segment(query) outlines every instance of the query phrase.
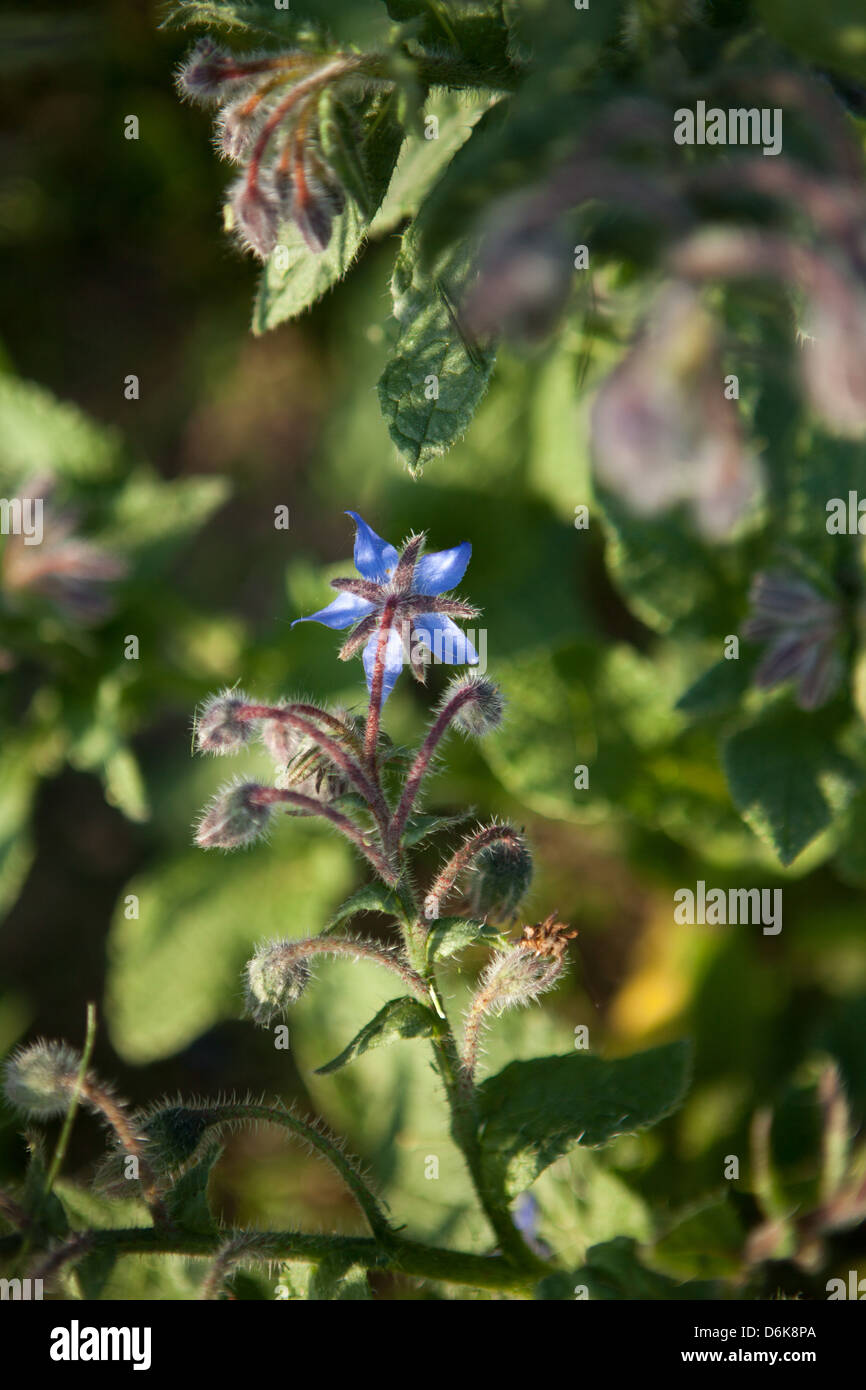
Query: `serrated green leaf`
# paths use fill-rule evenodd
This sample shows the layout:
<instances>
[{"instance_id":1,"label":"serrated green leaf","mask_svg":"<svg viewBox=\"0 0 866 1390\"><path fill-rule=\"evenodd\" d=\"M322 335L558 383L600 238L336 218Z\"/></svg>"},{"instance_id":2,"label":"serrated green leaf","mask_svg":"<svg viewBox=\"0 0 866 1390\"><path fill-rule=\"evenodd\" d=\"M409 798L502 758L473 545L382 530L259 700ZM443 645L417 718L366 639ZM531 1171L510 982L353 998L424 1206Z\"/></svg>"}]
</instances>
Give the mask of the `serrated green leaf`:
<instances>
[{"instance_id":1,"label":"serrated green leaf","mask_svg":"<svg viewBox=\"0 0 866 1390\"><path fill-rule=\"evenodd\" d=\"M375 1048L404 1039L431 1036L435 1022L434 1014L428 1008L409 995L390 1000L359 1032L343 1051L329 1063L316 1069L318 1074L326 1075L338 1070L357 1057Z\"/></svg>"},{"instance_id":2,"label":"serrated green leaf","mask_svg":"<svg viewBox=\"0 0 866 1390\"><path fill-rule=\"evenodd\" d=\"M417 237L411 228L404 239L391 282L395 316L400 333L378 384L380 405L392 439L412 472L418 473L429 460L447 451L466 430L487 387L496 353L469 340L459 324L459 302L474 272L473 248L465 242L451 249L429 273L422 270L418 261Z\"/></svg>"},{"instance_id":3,"label":"serrated green leaf","mask_svg":"<svg viewBox=\"0 0 866 1390\"><path fill-rule=\"evenodd\" d=\"M594 1148L619 1135L631 1133L654 1124L673 1111L683 1099L689 1079L691 1049L687 1042L676 1042L625 1058L609 1061L579 1052L510 1063L503 1071L483 1082L477 1094L482 1125L481 1142L482 1163L489 1180L511 1197L528 1188L543 1170L578 1143Z\"/></svg>"},{"instance_id":4,"label":"serrated green leaf","mask_svg":"<svg viewBox=\"0 0 866 1390\"><path fill-rule=\"evenodd\" d=\"M783 709L731 735L722 743L722 761L735 805L750 828L775 851L783 865L789 865L815 837L828 828L844 808L863 779L861 770L834 746L832 734L815 715Z\"/></svg>"},{"instance_id":5,"label":"serrated green leaf","mask_svg":"<svg viewBox=\"0 0 866 1390\"><path fill-rule=\"evenodd\" d=\"M425 103L424 117L435 116L438 122L437 137L428 139L424 133L413 133L409 135L402 149L387 193L371 225L370 236L379 236L391 230L406 218L416 214L428 192L456 152L468 138L474 126L488 107L489 99L476 98L462 93L437 92Z\"/></svg>"},{"instance_id":6,"label":"serrated green leaf","mask_svg":"<svg viewBox=\"0 0 866 1390\"><path fill-rule=\"evenodd\" d=\"M429 960L442 960L450 958L473 945L483 943L494 945L501 944L500 934L487 923L469 918L455 917L441 917L431 926L427 939L427 955Z\"/></svg>"}]
</instances>

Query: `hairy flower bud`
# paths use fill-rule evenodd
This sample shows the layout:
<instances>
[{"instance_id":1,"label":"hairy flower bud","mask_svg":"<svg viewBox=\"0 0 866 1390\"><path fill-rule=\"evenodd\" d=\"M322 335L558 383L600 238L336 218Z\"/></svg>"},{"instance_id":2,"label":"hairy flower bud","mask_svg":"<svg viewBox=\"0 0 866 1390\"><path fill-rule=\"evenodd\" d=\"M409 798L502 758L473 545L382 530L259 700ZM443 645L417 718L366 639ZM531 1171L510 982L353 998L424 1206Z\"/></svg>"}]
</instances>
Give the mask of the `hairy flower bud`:
<instances>
[{"instance_id":1,"label":"hairy flower bud","mask_svg":"<svg viewBox=\"0 0 866 1390\"><path fill-rule=\"evenodd\" d=\"M271 804L261 799L265 789L255 782L233 782L220 789L202 815L196 827L194 841L200 847L207 849L215 848L232 849L248 845L263 835L267 828L272 810Z\"/></svg>"},{"instance_id":2,"label":"hairy flower bud","mask_svg":"<svg viewBox=\"0 0 866 1390\"><path fill-rule=\"evenodd\" d=\"M305 960L297 956L297 943L281 941L268 943L259 948L247 964L245 972L245 998L247 1011L257 1023L267 1026L276 1019L285 1017L291 1006L298 1002L310 979L310 970Z\"/></svg>"},{"instance_id":3,"label":"hairy flower bud","mask_svg":"<svg viewBox=\"0 0 866 1390\"><path fill-rule=\"evenodd\" d=\"M481 737L498 727L502 720L504 708L504 701L499 687L488 678L472 671L451 680L443 701L443 706L465 691L467 696L455 713L452 721L453 725L469 736Z\"/></svg>"},{"instance_id":4,"label":"hairy flower bud","mask_svg":"<svg viewBox=\"0 0 866 1390\"><path fill-rule=\"evenodd\" d=\"M14 1053L6 1062L4 1068L4 1092L9 1103L17 1109L37 1119L49 1119L63 1114L67 1109L81 1063L81 1056L64 1044L41 1040Z\"/></svg>"},{"instance_id":5,"label":"hairy flower bud","mask_svg":"<svg viewBox=\"0 0 866 1390\"><path fill-rule=\"evenodd\" d=\"M281 218L279 200L275 192L260 178L253 181L245 176L237 181L232 191L229 206L231 223L244 245L263 260L267 259L276 244Z\"/></svg>"},{"instance_id":6,"label":"hairy flower bud","mask_svg":"<svg viewBox=\"0 0 866 1390\"><path fill-rule=\"evenodd\" d=\"M469 894L473 912L477 915L499 920L511 917L529 889L533 871L532 859L523 837L515 833L512 837L496 841L482 850L475 861L474 872Z\"/></svg>"},{"instance_id":7,"label":"hairy flower bud","mask_svg":"<svg viewBox=\"0 0 866 1390\"><path fill-rule=\"evenodd\" d=\"M240 691L224 691L219 694L209 697L196 719L195 728L195 742L198 751L222 755L235 753L249 742L252 734L252 723L238 717L238 712L250 703L248 697Z\"/></svg>"},{"instance_id":8,"label":"hairy flower bud","mask_svg":"<svg viewBox=\"0 0 866 1390\"><path fill-rule=\"evenodd\" d=\"M228 51L220 48L207 38L202 38L195 46L178 71L176 79L178 88L182 95L203 103L219 100L223 93L223 87L234 66L234 59Z\"/></svg>"},{"instance_id":9,"label":"hairy flower bud","mask_svg":"<svg viewBox=\"0 0 866 1390\"><path fill-rule=\"evenodd\" d=\"M261 114L258 106L250 110L248 101L241 101L222 110L217 119L215 129L215 142L218 153L224 158L235 163L244 163L249 153L252 142L261 125Z\"/></svg>"}]
</instances>

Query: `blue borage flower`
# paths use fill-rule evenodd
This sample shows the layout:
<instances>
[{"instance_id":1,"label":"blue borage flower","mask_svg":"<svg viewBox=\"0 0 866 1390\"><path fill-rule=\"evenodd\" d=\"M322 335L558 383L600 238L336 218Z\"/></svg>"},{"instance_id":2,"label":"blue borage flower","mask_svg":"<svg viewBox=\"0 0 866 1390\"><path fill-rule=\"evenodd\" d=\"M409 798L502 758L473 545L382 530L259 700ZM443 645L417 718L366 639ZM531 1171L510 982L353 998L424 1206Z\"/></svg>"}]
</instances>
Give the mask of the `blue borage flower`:
<instances>
[{"instance_id":1,"label":"blue borage flower","mask_svg":"<svg viewBox=\"0 0 866 1390\"><path fill-rule=\"evenodd\" d=\"M447 550L423 554L424 534L410 536L401 552L377 535L356 512L346 512L356 523L354 562L361 578L336 578L330 584L341 592L331 604L310 616L297 619L292 623L315 621L337 630L355 627L338 654L346 661L363 648L363 661L368 688L371 692L382 624L387 606L391 616L385 647L382 704L394 687L404 664L409 664L416 678L423 682L430 655L447 664L478 664L478 656L471 642L454 623L453 618L476 618L480 611L463 601L441 597L460 583L470 560L472 546L466 541Z\"/></svg>"}]
</instances>

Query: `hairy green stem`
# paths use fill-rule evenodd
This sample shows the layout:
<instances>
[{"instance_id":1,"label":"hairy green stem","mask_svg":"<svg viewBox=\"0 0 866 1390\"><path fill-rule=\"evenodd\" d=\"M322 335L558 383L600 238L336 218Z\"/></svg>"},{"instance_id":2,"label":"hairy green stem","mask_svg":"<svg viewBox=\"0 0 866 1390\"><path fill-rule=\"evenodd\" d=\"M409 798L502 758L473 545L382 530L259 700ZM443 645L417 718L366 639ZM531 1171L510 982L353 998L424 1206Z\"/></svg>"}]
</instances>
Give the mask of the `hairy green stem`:
<instances>
[{"instance_id":1,"label":"hairy green stem","mask_svg":"<svg viewBox=\"0 0 866 1390\"><path fill-rule=\"evenodd\" d=\"M333 1236L286 1231L282 1232L255 1232L254 1251L263 1260L317 1262L335 1254L371 1270L529 1296L539 1276L537 1269L520 1269L501 1256L486 1256L443 1249L392 1235L386 1245L372 1238ZM213 1259L230 1243L250 1241L249 1231L225 1229L213 1235L167 1228L142 1227L88 1231L87 1251L111 1251L118 1255L176 1254ZM20 1246L20 1235L0 1237L0 1254L16 1252Z\"/></svg>"}]
</instances>

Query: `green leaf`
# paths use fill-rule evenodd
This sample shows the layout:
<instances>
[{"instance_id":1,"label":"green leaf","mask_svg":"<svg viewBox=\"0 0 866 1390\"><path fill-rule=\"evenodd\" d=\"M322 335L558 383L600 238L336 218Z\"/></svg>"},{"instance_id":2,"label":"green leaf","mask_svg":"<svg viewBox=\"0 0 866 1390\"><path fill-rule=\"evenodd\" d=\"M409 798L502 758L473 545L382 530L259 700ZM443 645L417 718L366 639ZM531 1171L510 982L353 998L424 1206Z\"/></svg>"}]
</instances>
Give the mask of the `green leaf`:
<instances>
[{"instance_id":1,"label":"green leaf","mask_svg":"<svg viewBox=\"0 0 866 1390\"><path fill-rule=\"evenodd\" d=\"M377 882L372 882L364 885L342 903L330 920L327 930L362 912L379 912L392 916L400 917L402 913L401 904L394 891L385 885Z\"/></svg>"},{"instance_id":2,"label":"green leaf","mask_svg":"<svg viewBox=\"0 0 866 1390\"><path fill-rule=\"evenodd\" d=\"M436 264L431 273L422 270L418 261L416 234L411 228L404 238L392 278L393 312L400 329L398 339L378 383L380 405L392 439L413 473L417 474L429 460L447 451L465 431L487 387L496 353L469 341L458 324L459 303L473 273L473 249L467 241L451 249Z\"/></svg>"},{"instance_id":3,"label":"green leaf","mask_svg":"<svg viewBox=\"0 0 866 1390\"><path fill-rule=\"evenodd\" d=\"M689 716L700 717L726 713L737 708L748 687L755 662L744 657L743 659L723 659L717 662L700 676L683 694L677 702L676 709Z\"/></svg>"},{"instance_id":4,"label":"green leaf","mask_svg":"<svg viewBox=\"0 0 866 1390\"><path fill-rule=\"evenodd\" d=\"M318 1264L294 1261L283 1266L277 1285L277 1297L282 1301L347 1301L368 1300L372 1297L365 1267L350 1262L339 1251L320 1260Z\"/></svg>"},{"instance_id":5,"label":"green leaf","mask_svg":"<svg viewBox=\"0 0 866 1390\"><path fill-rule=\"evenodd\" d=\"M262 36L321 49L323 39L329 36L346 40L360 46L375 46L385 40L388 27L385 11L367 0L294 0L286 7L277 7L273 0L172 0L161 28L182 28L200 26L223 29L231 34L256 39Z\"/></svg>"},{"instance_id":6,"label":"green leaf","mask_svg":"<svg viewBox=\"0 0 866 1390\"><path fill-rule=\"evenodd\" d=\"M403 844L407 847L414 847L429 839L440 830L453 827L463 823L470 818L470 813L448 816L420 813L409 817L403 836Z\"/></svg>"},{"instance_id":7,"label":"green leaf","mask_svg":"<svg viewBox=\"0 0 866 1390\"><path fill-rule=\"evenodd\" d=\"M673 1225L652 1245L652 1264L664 1273L680 1278L710 1278L736 1275L742 1267L742 1255L746 1234L729 1194L725 1192L702 1202L689 1210L679 1214Z\"/></svg>"},{"instance_id":8,"label":"green leaf","mask_svg":"<svg viewBox=\"0 0 866 1390\"><path fill-rule=\"evenodd\" d=\"M56 476L80 483L104 482L117 476L123 461L124 448L117 430L95 424L74 406L58 401L40 386L0 374L0 475L4 488L14 489L47 469Z\"/></svg>"},{"instance_id":9,"label":"green leaf","mask_svg":"<svg viewBox=\"0 0 866 1390\"><path fill-rule=\"evenodd\" d=\"M438 136L429 140L424 134L411 133L403 145L389 189L370 227L370 236L379 236L394 229L403 219L416 215L428 192L456 152L468 138L475 124L489 105L489 100L466 94L436 91L424 105L424 117L435 116L438 122Z\"/></svg>"},{"instance_id":10,"label":"green leaf","mask_svg":"<svg viewBox=\"0 0 866 1390\"><path fill-rule=\"evenodd\" d=\"M676 1042L612 1062L579 1052L510 1063L504 1070L484 1082L477 1093L482 1124L481 1145L482 1164L489 1181L511 1197L526 1189L544 1169L578 1143L595 1148L617 1136L634 1132L658 1122L680 1105L688 1085L691 1049L687 1042Z\"/></svg>"},{"instance_id":11,"label":"green leaf","mask_svg":"<svg viewBox=\"0 0 866 1390\"><path fill-rule=\"evenodd\" d=\"M366 1024L342 1052L329 1063L316 1069L318 1074L325 1075L338 1070L357 1057L375 1048L404 1039L431 1036L436 1019L431 1011L411 996L404 996L392 1000L385 1004L372 1020Z\"/></svg>"},{"instance_id":12,"label":"green leaf","mask_svg":"<svg viewBox=\"0 0 866 1390\"><path fill-rule=\"evenodd\" d=\"M222 1153L221 1145L212 1142L201 1158L178 1179L165 1197L165 1205L170 1221L182 1230L204 1235L216 1234L218 1229L208 1202L207 1191L212 1169Z\"/></svg>"},{"instance_id":13,"label":"green leaf","mask_svg":"<svg viewBox=\"0 0 866 1390\"><path fill-rule=\"evenodd\" d=\"M759 0L759 12L770 33L784 44L805 57L810 64L823 64L861 80L866 80L866 17L861 0L828 0L817 7L809 0Z\"/></svg>"},{"instance_id":14,"label":"green leaf","mask_svg":"<svg viewBox=\"0 0 866 1390\"><path fill-rule=\"evenodd\" d=\"M430 929L427 939L427 955L429 960L441 960L449 958L475 944L484 944L497 945L502 944L502 939L496 929L484 922L455 916L438 918Z\"/></svg>"},{"instance_id":15,"label":"green leaf","mask_svg":"<svg viewBox=\"0 0 866 1390\"><path fill-rule=\"evenodd\" d=\"M774 850L783 865L790 865L815 837L828 828L845 807L863 778L860 769L834 746L831 734L816 715L783 709L731 735L722 745L722 761L735 805L754 833Z\"/></svg>"},{"instance_id":16,"label":"green leaf","mask_svg":"<svg viewBox=\"0 0 866 1390\"><path fill-rule=\"evenodd\" d=\"M253 333L261 334L303 313L344 276L360 251L367 233L368 221L354 200L348 200L344 210L334 221L331 242L321 255L310 251L294 223L287 223L281 229L277 246L270 256L261 276L253 317ZM358 157L365 167L370 189L370 206L375 209L383 198L391 178L403 138L402 129L393 113L393 102L377 97L368 107L361 120L362 138Z\"/></svg>"},{"instance_id":17,"label":"green leaf","mask_svg":"<svg viewBox=\"0 0 866 1390\"><path fill-rule=\"evenodd\" d=\"M7 735L0 756L0 911L5 911L16 898L32 860L33 848L29 831L30 813L38 781L33 766L34 751L28 740L12 740Z\"/></svg>"}]
</instances>

